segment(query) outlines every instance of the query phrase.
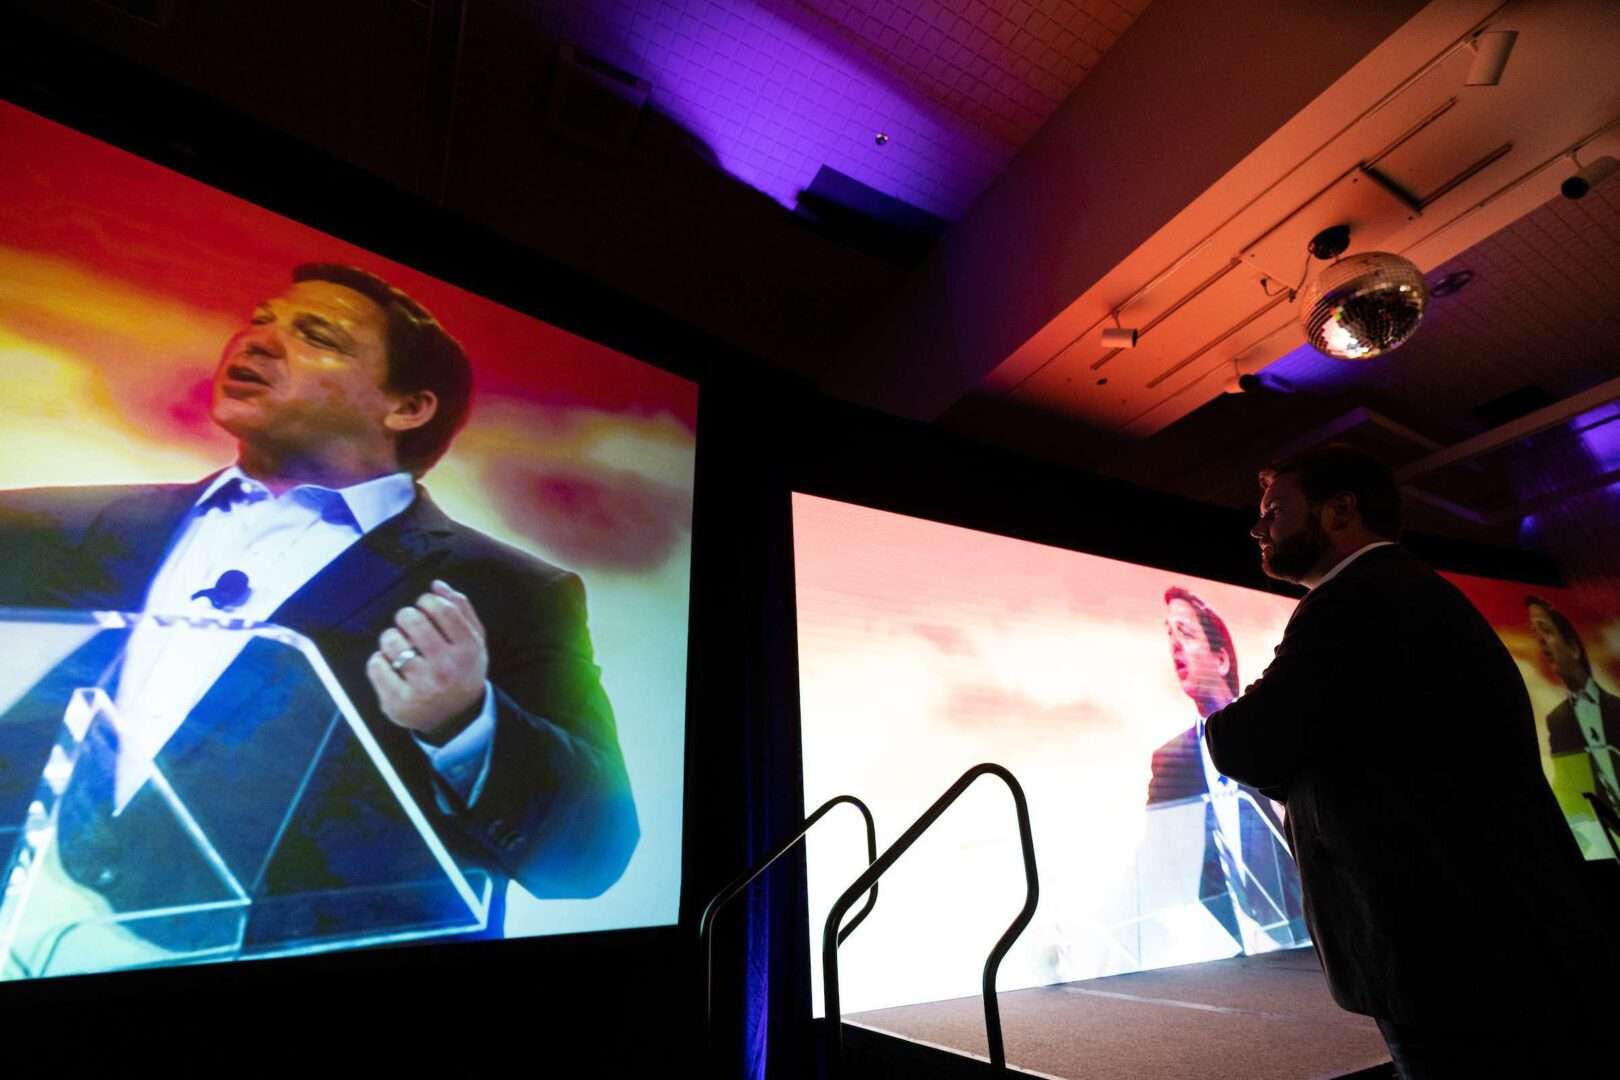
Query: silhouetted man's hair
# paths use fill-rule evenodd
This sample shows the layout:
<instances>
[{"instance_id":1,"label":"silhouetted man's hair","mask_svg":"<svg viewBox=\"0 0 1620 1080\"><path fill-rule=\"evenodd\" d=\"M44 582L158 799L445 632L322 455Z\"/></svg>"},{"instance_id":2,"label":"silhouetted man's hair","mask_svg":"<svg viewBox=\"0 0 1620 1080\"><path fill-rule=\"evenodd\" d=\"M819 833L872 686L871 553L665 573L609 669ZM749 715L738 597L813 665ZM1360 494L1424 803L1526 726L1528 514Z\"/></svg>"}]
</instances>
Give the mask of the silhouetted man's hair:
<instances>
[{"instance_id":1,"label":"silhouetted man's hair","mask_svg":"<svg viewBox=\"0 0 1620 1080\"><path fill-rule=\"evenodd\" d=\"M1223 620L1196 595L1179 586L1172 586L1165 591L1164 601L1166 605L1175 600L1181 600L1189 604L1197 614L1207 643L1213 650L1224 652L1230 661L1226 679L1229 688L1235 699L1239 692L1238 660L1227 628Z\"/></svg>"},{"instance_id":2,"label":"silhouetted man's hair","mask_svg":"<svg viewBox=\"0 0 1620 1080\"><path fill-rule=\"evenodd\" d=\"M1373 533L1390 540L1398 540L1402 525L1401 497L1391 470L1371 455L1344 444L1329 444L1309 449L1275 462L1259 473L1261 487L1267 487L1276 477L1287 474L1296 476L1308 501L1314 506L1340 494L1353 494L1362 520Z\"/></svg>"},{"instance_id":3,"label":"silhouetted man's hair","mask_svg":"<svg viewBox=\"0 0 1620 1080\"><path fill-rule=\"evenodd\" d=\"M468 417L472 388L471 366L461 345L417 301L373 273L354 267L325 263L309 263L293 269L293 282L324 281L348 287L376 302L386 315L385 341L387 368L386 389L395 393L431 390L438 400L435 414L428 423L399 435L395 448L401 467L420 477L441 458Z\"/></svg>"},{"instance_id":4,"label":"silhouetted man's hair","mask_svg":"<svg viewBox=\"0 0 1620 1080\"><path fill-rule=\"evenodd\" d=\"M1590 674L1591 668L1584 646L1572 622L1561 612L1554 608L1546 600L1534 595L1528 595L1525 601L1527 608L1534 607L1540 608L1548 617L1563 640L1576 649L1582 667Z\"/></svg>"}]
</instances>

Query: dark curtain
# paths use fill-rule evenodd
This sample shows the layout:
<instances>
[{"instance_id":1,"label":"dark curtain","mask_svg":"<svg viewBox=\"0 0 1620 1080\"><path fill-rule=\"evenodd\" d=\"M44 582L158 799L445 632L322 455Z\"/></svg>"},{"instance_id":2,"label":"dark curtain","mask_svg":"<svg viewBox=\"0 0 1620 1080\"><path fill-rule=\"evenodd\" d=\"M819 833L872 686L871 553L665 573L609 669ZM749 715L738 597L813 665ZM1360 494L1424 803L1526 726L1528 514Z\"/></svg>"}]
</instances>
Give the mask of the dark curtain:
<instances>
[{"instance_id":1,"label":"dark curtain","mask_svg":"<svg viewBox=\"0 0 1620 1080\"><path fill-rule=\"evenodd\" d=\"M789 475L803 389L764 375L706 382L701 405L697 478L688 764L687 866L683 924L694 928L705 904L728 880L761 860L803 821ZM779 862L721 915L716 930L711 1076L788 1079L813 1074L803 848Z\"/></svg>"}]
</instances>

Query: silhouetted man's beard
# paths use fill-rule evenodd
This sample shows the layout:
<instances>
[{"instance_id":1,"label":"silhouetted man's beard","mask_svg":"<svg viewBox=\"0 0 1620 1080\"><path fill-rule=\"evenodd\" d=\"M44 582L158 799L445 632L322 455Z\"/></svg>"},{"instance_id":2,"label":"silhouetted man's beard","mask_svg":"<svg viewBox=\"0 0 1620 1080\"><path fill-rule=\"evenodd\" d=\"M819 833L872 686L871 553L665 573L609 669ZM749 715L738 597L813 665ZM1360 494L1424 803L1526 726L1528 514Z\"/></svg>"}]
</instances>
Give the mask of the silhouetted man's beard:
<instances>
[{"instance_id":1,"label":"silhouetted man's beard","mask_svg":"<svg viewBox=\"0 0 1620 1080\"><path fill-rule=\"evenodd\" d=\"M1317 565L1328 547L1327 535L1318 522L1312 517L1305 528L1274 545L1269 556L1262 555L1262 570L1269 575L1278 579L1297 582Z\"/></svg>"}]
</instances>

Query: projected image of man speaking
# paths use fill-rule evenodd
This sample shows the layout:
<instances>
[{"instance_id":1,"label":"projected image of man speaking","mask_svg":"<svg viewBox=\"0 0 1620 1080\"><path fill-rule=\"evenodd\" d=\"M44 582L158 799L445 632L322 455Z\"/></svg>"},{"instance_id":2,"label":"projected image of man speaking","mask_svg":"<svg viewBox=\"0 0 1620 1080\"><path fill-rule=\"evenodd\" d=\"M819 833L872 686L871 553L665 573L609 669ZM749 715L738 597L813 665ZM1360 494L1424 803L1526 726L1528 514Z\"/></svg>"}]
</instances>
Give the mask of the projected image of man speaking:
<instances>
[{"instance_id":1,"label":"projected image of man speaking","mask_svg":"<svg viewBox=\"0 0 1620 1080\"><path fill-rule=\"evenodd\" d=\"M1545 661L1553 668L1568 696L1544 718L1551 753L1554 757L1585 756L1590 766L1592 792L1620 814L1620 770L1616 770L1620 744L1620 699L1597 683L1585 646L1570 619L1547 601L1534 595L1525 598L1530 623Z\"/></svg>"},{"instance_id":2,"label":"projected image of man speaking","mask_svg":"<svg viewBox=\"0 0 1620 1080\"><path fill-rule=\"evenodd\" d=\"M313 641L429 824L459 865L488 873L496 885L489 933L499 934L502 885L510 879L538 897L593 897L618 880L638 840L639 828L610 706L593 655L580 578L459 524L439 510L420 483L466 422L472 391L471 367L459 343L417 302L372 273L346 266L308 263L293 270L290 287L259 304L226 345L211 384L210 417L237 442L236 463L193 484L29 489L0 493L0 606L232 617L287 626ZM232 678L245 657L141 652L133 647L102 683L123 702L162 701L165 689L189 679L203 692ZM151 758L161 758L186 720L185 711L135 706L119 748L118 785L138 789ZM0 778L39 776L52 734L9 725ZM245 800L253 778L221 774L218 786ZM316 837L312 849L282 853L331 870ZM85 879L63 847L67 872L112 896L115 886Z\"/></svg>"},{"instance_id":3,"label":"projected image of man speaking","mask_svg":"<svg viewBox=\"0 0 1620 1080\"><path fill-rule=\"evenodd\" d=\"M1203 600L1183 587L1173 586L1164 592L1166 630L1177 681L1197 710L1197 722L1155 751L1147 802L1151 806L1204 798L1204 852L1197 899L1245 952L1302 944L1308 939L1304 928L1297 868L1281 840L1281 819L1271 801L1250 787L1229 780L1213 766L1203 740L1203 720L1236 699L1239 689L1238 660L1225 622Z\"/></svg>"}]
</instances>

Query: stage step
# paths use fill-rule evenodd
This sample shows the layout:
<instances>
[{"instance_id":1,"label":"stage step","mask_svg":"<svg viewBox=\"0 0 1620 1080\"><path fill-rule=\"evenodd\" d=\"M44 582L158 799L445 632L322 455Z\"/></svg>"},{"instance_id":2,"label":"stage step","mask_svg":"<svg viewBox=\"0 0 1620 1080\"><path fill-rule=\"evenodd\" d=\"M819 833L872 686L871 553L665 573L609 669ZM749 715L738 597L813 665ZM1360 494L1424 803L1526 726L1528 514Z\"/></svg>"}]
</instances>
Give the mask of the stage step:
<instances>
[{"instance_id":1,"label":"stage step","mask_svg":"<svg viewBox=\"0 0 1620 1080\"><path fill-rule=\"evenodd\" d=\"M1065 1080L1051 1074L1025 1070L1010 1066L1004 1070L995 1069L987 1060L958 1051L847 1023L844 1027L845 1063L843 1072L829 1070L824 1074L836 1080L992 1080L1010 1077L1037 1077L1046 1080ZM1375 1066L1320 1080L1399 1080L1394 1066L1387 1062ZM817 1021L818 1036L826 1033L825 1021Z\"/></svg>"},{"instance_id":2,"label":"stage step","mask_svg":"<svg viewBox=\"0 0 1620 1080\"><path fill-rule=\"evenodd\" d=\"M1008 1057L1022 1075L1079 1080L1226 1080L1240 1076L1247 1080L1374 1080L1391 1077L1387 1051L1372 1019L1343 1011L1334 1003L1313 952L1305 948L999 993L999 1005ZM910 1076L989 1076L982 1000L976 996L845 1014L845 1030L886 1059L909 1052L933 1066L909 1065ZM871 1075L908 1075L905 1069Z\"/></svg>"},{"instance_id":3,"label":"stage step","mask_svg":"<svg viewBox=\"0 0 1620 1080\"><path fill-rule=\"evenodd\" d=\"M1016 1069L998 1070L986 1060L956 1050L932 1045L865 1028L845 1022L843 1032L845 1054L843 1071L828 1070L827 1075L838 1080L992 1080L999 1077L1038 1077L1044 1075ZM827 1029L824 1021L817 1021L818 1036L825 1036Z\"/></svg>"}]
</instances>

